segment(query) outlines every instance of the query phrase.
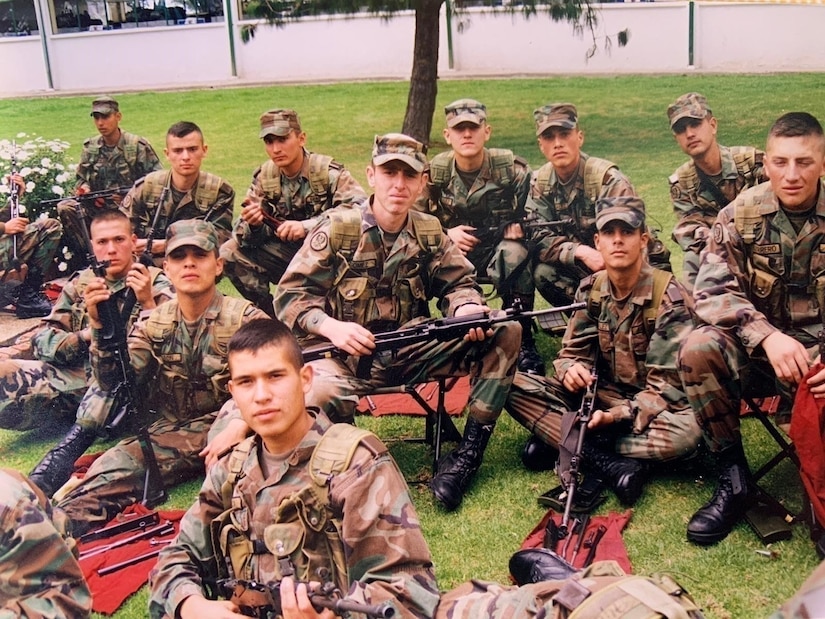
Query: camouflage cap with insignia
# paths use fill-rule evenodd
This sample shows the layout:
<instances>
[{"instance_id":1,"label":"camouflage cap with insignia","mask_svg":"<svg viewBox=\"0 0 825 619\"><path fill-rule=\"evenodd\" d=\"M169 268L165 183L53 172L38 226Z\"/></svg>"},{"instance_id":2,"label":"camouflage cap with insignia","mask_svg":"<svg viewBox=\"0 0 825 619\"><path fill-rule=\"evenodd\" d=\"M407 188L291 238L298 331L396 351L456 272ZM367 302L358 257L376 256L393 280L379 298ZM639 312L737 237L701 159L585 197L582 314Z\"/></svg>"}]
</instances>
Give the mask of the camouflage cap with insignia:
<instances>
[{"instance_id":1,"label":"camouflage cap with insignia","mask_svg":"<svg viewBox=\"0 0 825 619\"><path fill-rule=\"evenodd\" d=\"M451 128L463 122L469 122L479 126L486 121L487 117L486 112L486 106L477 100L469 99L461 99L451 103L444 108L446 117L447 128Z\"/></svg>"},{"instance_id":2,"label":"camouflage cap with insignia","mask_svg":"<svg viewBox=\"0 0 825 619\"><path fill-rule=\"evenodd\" d=\"M393 160L399 160L405 163L417 172L422 172L427 162L423 144L411 137L401 133L390 133L382 136L376 135L372 155L372 164L381 165Z\"/></svg>"},{"instance_id":3,"label":"camouflage cap with insignia","mask_svg":"<svg viewBox=\"0 0 825 619\"><path fill-rule=\"evenodd\" d=\"M273 135L281 137L287 136L293 130L298 132L302 131L298 115L293 109L274 109L268 111L261 115L260 119L261 127L259 137L263 138L269 135Z\"/></svg>"},{"instance_id":4,"label":"camouflage cap with insignia","mask_svg":"<svg viewBox=\"0 0 825 619\"><path fill-rule=\"evenodd\" d=\"M640 228L644 225L645 217L645 206L642 199L634 196L622 196L599 199L596 204L596 228L600 231L609 223L615 221L622 221L634 229Z\"/></svg>"},{"instance_id":5,"label":"camouflage cap with insignia","mask_svg":"<svg viewBox=\"0 0 825 619\"><path fill-rule=\"evenodd\" d=\"M543 132L552 127L559 127L567 129L572 129L576 128L578 123L577 110L573 104L567 103L556 103L546 105L536 109L533 114L536 125L536 135L540 136Z\"/></svg>"},{"instance_id":6,"label":"camouflage cap with insignia","mask_svg":"<svg viewBox=\"0 0 825 619\"><path fill-rule=\"evenodd\" d=\"M690 118L698 120L702 120L711 115L711 111L708 105L707 99L701 94L694 92L690 92L681 96L667 108L667 113L670 123L671 129L680 120L684 118Z\"/></svg>"},{"instance_id":7,"label":"camouflage cap with insignia","mask_svg":"<svg viewBox=\"0 0 825 619\"><path fill-rule=\"evenodd\" d=\"M183 246L194 246L207 251L215 251L218 247L218 239L216 230L213 224L200 219L187 219L174 222L168 227L166 234L166 244L165 251L167 256L174 250Z\"/></svg>"},{"instance_id":8,"label":"camouflage cap with insignia","mask_svg":"<svg viewBox=\"0 0 825 619\"><path fill-rule=\"evenodd\" d=\"M107 95L101 95L96 97L92 103L92 110L89 116L92 116L97 113L107 116L113 113L119 112L119 104L115 99Z\"/></svg>"}]
</instances>

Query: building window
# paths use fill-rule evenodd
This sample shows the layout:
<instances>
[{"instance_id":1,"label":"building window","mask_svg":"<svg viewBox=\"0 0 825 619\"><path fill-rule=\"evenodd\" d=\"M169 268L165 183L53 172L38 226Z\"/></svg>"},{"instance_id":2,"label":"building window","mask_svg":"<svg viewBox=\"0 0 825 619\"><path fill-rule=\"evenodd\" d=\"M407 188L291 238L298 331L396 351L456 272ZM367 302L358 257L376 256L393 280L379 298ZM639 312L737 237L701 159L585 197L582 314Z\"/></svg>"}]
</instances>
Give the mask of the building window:
<instances>
[{"instance_id":1,"label":"building window","mask_svg":"<svg viewBox=\"0 0 825 619\"><path fill-rule=\"evenodd\" d=\"M7 37L25 36L33 34L39 34L34 3L37 0L8 0L4 2L0 2L0 36Z\"/></svg>"},{"instance_id":2,"label":"building window","mask_svg":"<svg viewBox=\"0 0 825 619\"><path fill-rule=\"evenodd\" d=\"M119 0L113 1L79 0L52 0L55 33L59 33L167 26L206 23L223 20L223 5L221 0Z\"/></svg>"}]
</instances>

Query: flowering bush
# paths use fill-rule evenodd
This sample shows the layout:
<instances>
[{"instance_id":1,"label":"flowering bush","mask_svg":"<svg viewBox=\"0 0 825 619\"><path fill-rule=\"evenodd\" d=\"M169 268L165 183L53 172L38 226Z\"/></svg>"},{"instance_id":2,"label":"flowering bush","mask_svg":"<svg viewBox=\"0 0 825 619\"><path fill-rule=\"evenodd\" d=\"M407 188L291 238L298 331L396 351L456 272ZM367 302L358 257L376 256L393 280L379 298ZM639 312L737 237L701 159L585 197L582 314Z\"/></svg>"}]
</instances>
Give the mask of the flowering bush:
<instances>
[{"instance_id":1,"label":"flowering bush","mask_svg":"<svg viewBox=\"0 0 825 619\"><path fill-rule=\"evenodd\" d=\"M68 162L66 152L70 146L68 142L56 139L48 140L23 133L19 133L14 140L0 139L0 205L4 205L8 199L10 188L8 178L14 166L26 183L26 192L21 196L20 203L21 215L33 220L44 217L57 217L56 204L42 206L40 201L55 199L73 195L76 179L76 164ZM68 247L62 246L57 257L57 267L59 271L67 271L67 262L71 257Z\"/></svg>"}]
</instances>

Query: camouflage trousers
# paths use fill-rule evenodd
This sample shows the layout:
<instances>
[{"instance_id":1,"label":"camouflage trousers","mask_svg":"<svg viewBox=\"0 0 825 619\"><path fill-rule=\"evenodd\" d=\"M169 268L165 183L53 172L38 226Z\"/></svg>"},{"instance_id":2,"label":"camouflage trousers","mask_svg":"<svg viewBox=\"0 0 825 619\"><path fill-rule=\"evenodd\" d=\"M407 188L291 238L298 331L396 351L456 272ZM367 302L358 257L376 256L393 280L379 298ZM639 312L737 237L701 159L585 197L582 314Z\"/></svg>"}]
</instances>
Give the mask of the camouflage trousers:
<instances>
[{"instance_id":1,"label":"camouflage trousers","mask_svg":"<svg viewBox=\"0 0 825 619\"><path fill-rule=\"evenodd\" d=\"M795 391L792 386L779 382L766 357L750 356L738 339L726 330L706 325L693 330L679 348L678 365L687 396L711 452L718 452L741 442L740 413L741 394L746 392L757 397L779 394L784 405L791 407ZM815 359L819 352L815 346L808 349L811 359Z\"/></svg>"},{"instance_id":2,"label":"camouflage trousers","mask_svg":"<svg viewBox=\"0 0 825 619\"><path fill-rule=\"evenodd\" d=\"M533 274L535 285L541 295L553 306L559 307L573 303L575 294L582 279L591 274L587 269L577 266L570 266L537 262L534 267Z\"/></svg>"},{"instance_id":3,"label":"camouflage trousers","mask_svg":"<svg viewBox=\"0 0 825 619\"><path fill-rule=\"evenodd\" d=\"M285 242L274 239L258 247L240 246L235 239L231 238L220 247L220 254L224 261L224 273L230 280L243 297L253 302L270 315L273 315L272 298L270 291L270 283L278 284L292 258L301 246L301 242Z\"/></svg>"},{"instance_id":4,"label":"camouflage trousers","mask_svg":"<svg viewBox=\"0 0 825 619\"><path fill-rule=\"evenodd\" d=\"M421 383L446 377L470 375L471 388L467 408L469 416L484 424L496 422L503 407L514 375L521 338L521 326L516 322L505 322L493 326L493 336L481 342L475 342L459 339L444 342L436 340L405 346L393 351L384 351L373 356L365 372L356 374L359 358L318 360L310 363L315 373L311 389L306 398L306 406L315 406L325 411L328 417L335 422L352 421L359 398L370 393L379 387Z\"/></svg>"},{"instance_id":5,"label":"camouflage trousers","mask_svg":"<svg viewBox=\"0 0 825 619\"><path fill-rule=\"evenodd\" d=\"M582 395L569 392L558 379L517 372L505 407L509 414L528 430L547 444L557 448L561 439L562 415L578 412ZM674 460L690 454L698 447L702 434L691 409L673 410L662 410L642 432L637 434L626 428L615 434L615 452L633 458L660 461ZM604 410L613 406L627 403L629 393L612 384L600 381L597 396L597 408Z\"/></svg>"},{"instance_id":6,"label":"camouflage trousers","mask_svg":"<svg viewBox=\"0 0 825 619\"><path fill-rule=\"evenodd\" d=\"M529 261L529 254L527 246L523 242L511 240L502 240L493 248L480 244L471 252L467 256L468 260L475 266L478 273L486 273L501 296L514 295L532 301L535 291L535 287Z\"/></svg>"},{"instance_id":7,"label":"camouflage trousers","mask_svg":"<svg viewBox=\"0 0 825 619\"><path fill-rule=\"evenodd\" d=\"M114 398L106 391L102 389L93 377L88 383L88 387L76 409L76 423L88 429L102 430L106 424L114 402ZM139 427L140 423L148 423L148 420L129 420L133 427Z\"/></svg>"},{"instance_id":8,"label":"camouflage trousers","mask_svg":"<svg viewBox=\"0 0 825 619\"><path fill-rule=\"evenodd\" d=\"M68 493L58 504L72 522L73 535L77 536L101 526L130 505L139 502L142 498L145 469L144 460L138 439L129 437L108 450L92 464L82 482ZM148 428L150 440L157 460L164 485L168 488L205 474L203 459L197 454L206 446L207 433L217 413L211 413L181 423L162 419L154 422Z\"/></svg>"},{"instance_id":9,"label":"camouflage trousers","mask_svg":"<svg viewBox=\"0 0 825 619\"><path fill-rule=\"evenodd\" d=\"M15 241L18 259L23 263L28 264L29 269L36 268L43 274L47 271L59 249L63 229L60 222L55 219L39 219L28 224L22 233L10 236L5 234L0 240L0 264L4 270L12 263Z\"/></svg>"},{"instance_id":10,"label":"camouflage trousers","mask_svg":"<svg viewBox=\"0 0 825 619\"><path fill-rule=\"evenodd\" d=\"M698 273L701 257L700 252L691 250L685 250L683 253L683 266L682 275L680 280L691 293L694 289L696 278Z\"/></svg>"},{"instance_id":11,"label":"camouflage trousers","mask_svg":"<svg viewBox=\"0 0 825 619\"><path fill-rule=\"evenodd\" d=\"M80 403L88 388L87 370L86 366L74 367L60 367L37 360L8 359L0 363L0 427L7 429L25 431L59 420L73 421Z\"/></svg>"}]
</instances>

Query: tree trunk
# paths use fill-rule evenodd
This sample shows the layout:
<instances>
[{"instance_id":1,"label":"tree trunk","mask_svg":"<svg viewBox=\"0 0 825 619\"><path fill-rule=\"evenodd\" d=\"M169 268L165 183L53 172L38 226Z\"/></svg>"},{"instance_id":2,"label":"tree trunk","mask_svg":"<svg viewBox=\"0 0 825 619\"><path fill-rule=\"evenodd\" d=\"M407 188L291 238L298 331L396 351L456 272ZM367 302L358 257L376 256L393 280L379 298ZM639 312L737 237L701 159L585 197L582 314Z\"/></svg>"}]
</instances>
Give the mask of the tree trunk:
<instances>
[{"instance_id":1,"label":"tree trunk","mask_svg":"<svg viewBox=\"0 0 825 619\"><path fill-rule=\"evenodd\" d=\"M416 20L413 64L407 105L402 132L428 145L431 131L437 93L439 42L440 8L444 0L417 0L415 4L416 8Z\"/></svg>"}]
</instances>

